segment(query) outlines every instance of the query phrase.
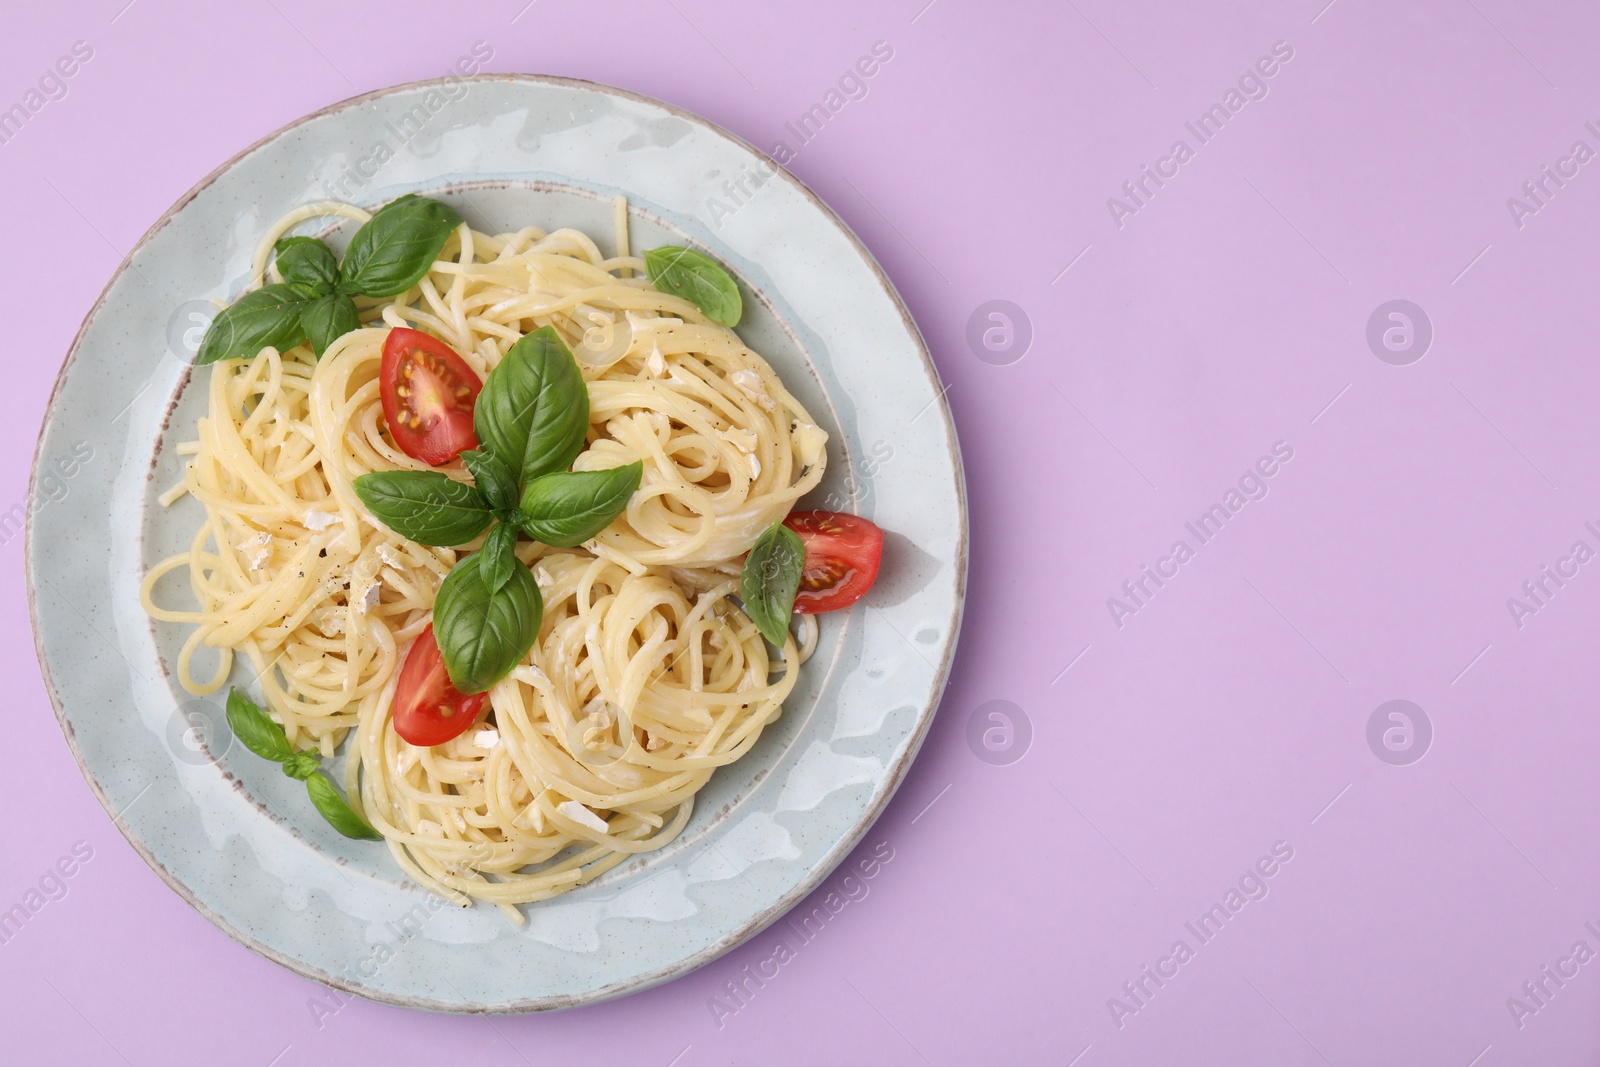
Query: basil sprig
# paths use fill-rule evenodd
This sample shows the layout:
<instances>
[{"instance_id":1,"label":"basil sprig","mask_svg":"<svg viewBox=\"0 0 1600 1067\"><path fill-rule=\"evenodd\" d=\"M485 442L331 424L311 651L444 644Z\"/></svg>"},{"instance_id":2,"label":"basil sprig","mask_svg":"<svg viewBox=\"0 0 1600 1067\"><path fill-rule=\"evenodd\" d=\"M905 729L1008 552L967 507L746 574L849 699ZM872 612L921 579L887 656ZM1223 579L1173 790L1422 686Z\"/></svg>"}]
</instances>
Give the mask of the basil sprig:
<instances>
[{"instance_id":1,"label":"basil sprig","mask_svg":"<svg viewBox=\"0 0 1600 1067\"><path fill-rule=\"evenodd\" d=\"M439 588L434 607L434 634L453 685L465 695L488 690L525 656L537 636L544 608L536 580L514 553L519 532L551 546L572 547L597 535L622 513L643 478L641 461L610 470L574 472L568 470L584 446L590 409L587 386L570 350L552 328L545 327L518 340L489 374L474 405L474 428L481 447L460 454L475 483L460 482L439 471L372 472L355 478L354 489L373 517L405 538L430 546L457 547L488 531L481 549L457 563Z\"/></svg>"},{"instance_id":2,"label":"basil sprig","mask_svg":"<svg viewBox=\"0 0 1600 1067\"><path fill-rule=\"evenodd\" d=\"M642 480L643 463L637 461L623 466L606 470L549 473L532 480L524 490L516 519L519 527L533 539L557 547L574 547L598 535L624 510Z\"/></svg>"},{"instance_id":3,"label":"basil sprig","mask_svg":"<svg viewBox=\"0 0 1600 1067\"><path fill-rule=\"evenodd\" d=\"M275 264L285 281L251 292L220 313L208 329L195 361L197 366L228 359L253 357L267 345L283 350L308 340L318 358L338 338L360 326L359 314L351 296L386 298L405 292L425 275L462 219L445 203L408 194L379 209L353 236L341 268L328 246L319 239L304 236L284 237L274 246Z\"/></svg>"},{"instance_id":4,"label":"basil sprig","mask_svg":"<svg viewBox=\"0 0 1600 1067\"><path fill-rule=\"evenodd\" d=\"M506 675L527 653L536 638L542 621L543 601L537 584L528 568L513 557L503 585L494 589L491 580L496 563L494 552L480 550L456 565L440 586L434 605L433 630L452 683L463 695L484 692Z\"/></svg>"},{"instance_id":5,"label":"basil sprig","mask_svg":"<svg viewBox=\"0 0 1600 1067\"><path fill-rule=\"evenodd\" d=\"M737 324L742 315L742 298L736 282L722 265L696 250L679 246L662 246L645 251L644 258L650 280L658 290L682 297L696 306L714 322L731 327Z\"/></svg>"},{"instance_id":6,"label":"basil sprig","mask_svg":"<svg viewBox=\"0 0 1600 1067\"><path fill-rule=\"evenodd\" d=\"M285 775L305 782L312 803L328 822L344 836L355 839L380 840L382 836L356 814L331 781L318 770L321 760L315 753L294 751L282 726L270 718L265 711L238 690L232 688L227 702L226 715L232 733L252 752L265 759L279 763Z\"/></svg>"},{"instance_id":7,"label":"basil sprig","mask_svg":"<svg viewBox=\"0 0 1600 1067\"><path fill-rule=\"evenodd\" d=\"M787 637L795 599L804 567L805 549L797 534L779 521L759 536L749 552L741 573L740 596L747 614L770 643L781 648Z\"/></svg>"}]
</instances>

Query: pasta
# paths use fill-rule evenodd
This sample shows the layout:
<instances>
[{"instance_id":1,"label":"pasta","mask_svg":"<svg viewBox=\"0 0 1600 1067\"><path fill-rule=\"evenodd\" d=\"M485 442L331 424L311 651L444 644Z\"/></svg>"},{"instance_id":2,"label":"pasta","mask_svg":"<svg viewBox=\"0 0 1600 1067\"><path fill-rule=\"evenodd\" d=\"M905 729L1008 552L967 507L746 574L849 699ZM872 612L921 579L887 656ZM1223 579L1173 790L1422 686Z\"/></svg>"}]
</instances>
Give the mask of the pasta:
<instances>
[{"instance_id":1,"label":"pasta","mask_svg":"<svg viewBox=\"0 0 1600 1067\"><path fill-rule=\"evenodd\" d=\"M140 595L151 616L191 627L175 665L184 688L202 696L224 687L242 656L268 709L295 749L344 758L343 782L351 807L382 835L399 866L418 883L460 904L485 900L521 923L518 906L560 894L676 837L691 816L695 794L716 770L745 754L779 713L817 634L807 614L776 657L737 602L741 558L761 531L782 519L825 473L827 437L761 357L683 298L656 290L628 246L625 205L618 200L618 256L606 257L588 235L572 229L485 234L460 224L421 281L394 299L358 299L361 325L334 340L318 360L305 344L213 364L195 439L176 446L187 470L161 503L193 497L205 513L188 549L149 568ZM395 326L421 330L447 343L482 379L526 333L552 326L575 356L589 391L590 423L575 470L600 470L642 460L641 482L620 517L575 549L519 542L516 557L531 567L545 606L533 649L489 692L490 712L483 722L440 746L417 748L397 735L390 712L405 651L428 627L438 589L457 561L484 541L444 549L410 542L373 518L352 485L369 472L433 469L397 448L383 417L378 378L384 340ZM319 217L370 218L354 206L323 202L287 214L266 234L254 259L256 285L279 281L269 267L273 246L290 228ZM171 573L185 573L196 607L174 608L157 586ZM440 469L455 480L469 478L458 460Z\"/></svg>"}]
</instances>

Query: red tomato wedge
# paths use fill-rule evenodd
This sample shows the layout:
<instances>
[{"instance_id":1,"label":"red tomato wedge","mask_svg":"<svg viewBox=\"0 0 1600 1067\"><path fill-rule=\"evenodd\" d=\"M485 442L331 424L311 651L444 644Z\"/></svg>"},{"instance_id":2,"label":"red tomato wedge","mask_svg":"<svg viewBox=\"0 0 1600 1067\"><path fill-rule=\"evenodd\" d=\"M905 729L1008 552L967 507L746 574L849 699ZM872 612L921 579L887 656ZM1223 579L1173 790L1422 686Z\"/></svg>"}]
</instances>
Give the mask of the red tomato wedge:
<instances>
[{"instance_id":1,"label":"red tomato wedge","mask_svg":"<svg viewBox=\"0 0 1600 1067\"><path fill-rule=\"evenodd\" d=\"M383 414L396 443L407 455L436 466L450 462L463 451L478 447L473 427L473 409L483 382L450 347L430 335L407 328L393 328L384 344L379 380Z\"/></svg>"},{"instance_id":2,"label":"red tomato wedge","mask_svg":"<svg viewBox=\"0 0 1600 1067\"><path fill-rule=\"evenodd\" d=\"M879 572L883 543L883 531L870 521L853 515L816 510L791 513L783 523L799 536L805 548L804 568L794 606L795 611L804 614L825 613L852 605L870 590Z\"/></svg>"},{"instance_id":3,"label":"red tomato wedge","mask_svg":"<svg viewBox=\"0 0 1600 1067\"><path fill-rule=\"evenodd\" d=\"M489 700L488 692L463 696L452 684L430 624L417 639L410 650L403 665L392 707L395 729L402 739L415 746L426 747L442 744L462 734L474 723Z\"/></svg>"}]
</instances>

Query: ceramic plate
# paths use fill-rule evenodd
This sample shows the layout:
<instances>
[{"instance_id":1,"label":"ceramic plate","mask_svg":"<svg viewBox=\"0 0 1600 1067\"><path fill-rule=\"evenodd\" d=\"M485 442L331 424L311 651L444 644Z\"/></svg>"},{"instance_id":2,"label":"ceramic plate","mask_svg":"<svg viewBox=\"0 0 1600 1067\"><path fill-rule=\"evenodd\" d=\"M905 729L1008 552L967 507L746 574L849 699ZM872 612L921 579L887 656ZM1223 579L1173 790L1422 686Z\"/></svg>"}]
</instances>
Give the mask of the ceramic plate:
<instances>
[{"instance_id":1,"label":"ceramic plate","mask_svg":"<svg viewBox=\"0 0 1600 1067\"><path fill-rule=\"evenodd\" d=\"M966 565L966 522L959 455L936 375L914 323L872 257L822 202L746 144L690 114L611 88L554 78L491 76L402 86L350 100L297 122L246 151L203 181L146 234L87 317L58 380L36 454L27 550L29 596L40 662L60 723L89 784L132 845L177 892L238 942L318 982L395 1005L459 1012L521 1012L565 1007L621 995L680 975L749 938L812 890L861 838L896 788L923 739L943 687L959 626ZM216 299L238 295L254 245L270 222L292 207L333 196L371 207L411 191L449 199L478 230L577 226L611 247L611 197L627 194L636 250L666 243L699 245L728 265L747 291L741 337L765 356L830 434L828 479L801 505L860 512L888 531L884 573L870 596L850 611L823 617L821 644L779 719L745 758L713 776L681 838L566 895L528 907L521 929L490 907L448 908L403 877L383 846L343 839L307 809L302 788L229 737L219 698L192 699L170 677L182 628L147 620L136 593L144 569L187 544L201 511L191 499L164 510L154 498L182 476L173 445L192 435L207 375L190 378L188 364Z\"/></svg>"}]
</instances>

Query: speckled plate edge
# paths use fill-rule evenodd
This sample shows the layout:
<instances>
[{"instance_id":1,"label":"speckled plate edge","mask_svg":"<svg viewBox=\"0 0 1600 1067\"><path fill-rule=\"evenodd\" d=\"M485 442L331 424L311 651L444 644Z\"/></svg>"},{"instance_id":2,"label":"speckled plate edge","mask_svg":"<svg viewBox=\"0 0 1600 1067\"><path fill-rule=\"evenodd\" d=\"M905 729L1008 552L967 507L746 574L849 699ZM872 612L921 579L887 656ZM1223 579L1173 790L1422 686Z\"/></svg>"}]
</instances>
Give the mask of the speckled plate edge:
<instances>
[{"instance_id":1,"label":"speckled plate edge","mask_svg":"<svg viewBox=\"0 0 1600 1067\"><path fill-rule=\"evenodd\" d=\"M779 167L776 174L837 227L871 271L899 315L921 358L922 368L938 394L936 405L949 441L959 524L953 576L955 595L948 639L933 674L932 699L918 711L916 725L903 754L887 768L882 795L861 814L854 827L815 863L810 874L749 921L716 942L668 966L577 996L539 998L499 1007L474 1006L392 994L355 983L277 951L240 930L197 898L185 883L166 869L125 823L86 764L51 673L42 637L36 599L33 509L27 510L24 547L27 606L41 674L59 725L83 777L117 829L140 857L189 905L234 940L264 958L326 986L399 1007L460 1014L521 1014L563 1009L613 999L664 983L709 963L774 923L819 886L855 847L887 807L924 742L948 677L959 638L965 599L969 534L964 473L953 422L926 343L908 309L874 256L836 213L788 170ZM173 204L124 257L80 325L50 393L31 465L28 500L35 498L44 441L60 393L78 355L84 336L114 287L143 247L200 193L250 154L310 121L393 94L453 82L526 82L591 90L660 108L759 157L766 157L756 146L694 113L648 96L587 80L545 75L492 74L458 79L430 79L391 86L342 100L292 121L239 151L204 177Z\"/></svg>"}]
</instances>

